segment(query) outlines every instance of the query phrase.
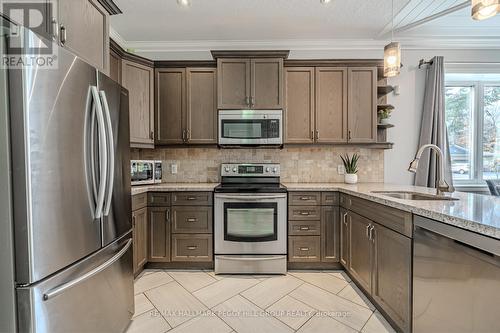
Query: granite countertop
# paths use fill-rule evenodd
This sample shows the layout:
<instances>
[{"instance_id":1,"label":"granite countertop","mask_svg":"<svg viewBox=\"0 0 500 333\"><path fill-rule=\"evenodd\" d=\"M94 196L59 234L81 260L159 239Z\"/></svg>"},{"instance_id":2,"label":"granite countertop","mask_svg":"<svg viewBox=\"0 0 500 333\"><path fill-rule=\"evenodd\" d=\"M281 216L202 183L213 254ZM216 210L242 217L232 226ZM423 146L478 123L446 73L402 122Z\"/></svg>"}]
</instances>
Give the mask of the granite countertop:
<instances>
[{"instance_id":1,"label":"granite countertop","mask_svg":"<svg viewBox=\"0 0 500 333\"><path fill-rule=\"evenodd\" d=\"M214 189L219 183L160 183L162 184L131 186L131 194L134 195L144 193L150 191L154 192L155 191L166 191L164 192L173 191L213 191Z\"/></svg>"},{"instance_id":2,"label":"granite countertop","mask_svg":"<svg viewBox=\"0 0 500 333\"><path fill-rule=\"evenodd\" d=\"M461 192L455 192L450 195L460 200L450 201L433 201L407 200L388 197L378 193L372 193L372 191L410 191L434 194L436 190L431 188L403 185L397 185L382 183L362 183L354 185L350 185L342 183L283 183L291 191L337 191L410 212L468 230L472 231L498 239L500 239L500 198L493 196Z\"/></svg>"},{"instance_id":3,"label":"granite countertop","mask_svg":"<svg viewBox=\"0 0 500 333\"><path fill-rule=\"evenodd\" d=\"M372 191L410 191L431 194L435 194L435 189L404 185L398 185L383 183L363 183L352 185L341 183L283 183L291 191L337 191L410 212L468 230L495 238L500 240L500 197L461 192L455 192L450 195L460 200L453 201L430 201L406 200L388 197L378 193L372 193ZM163 183L154 185L132 186L132 195L153 191L212 191L219 183Z\"/></svg>"}]
</instances>

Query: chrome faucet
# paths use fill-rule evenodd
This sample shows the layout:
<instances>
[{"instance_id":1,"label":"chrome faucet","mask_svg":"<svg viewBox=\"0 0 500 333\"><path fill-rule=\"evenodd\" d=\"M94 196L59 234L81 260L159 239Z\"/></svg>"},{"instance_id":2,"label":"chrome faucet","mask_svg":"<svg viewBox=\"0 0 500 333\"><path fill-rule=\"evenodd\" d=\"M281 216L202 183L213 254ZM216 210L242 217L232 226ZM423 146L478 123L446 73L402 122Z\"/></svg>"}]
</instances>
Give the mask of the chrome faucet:
<instances>
[{"instance_id":1,"label":"chrome faucet","mask_svg":"<svg viewBox=\"0 0 500 333\"><path fill-rule=\"evenodd\" d=\"M438 167L436 177L436 182L435 186L436 186L437 195L442 195L446 192L454 192L453 186L449 185L444 179L444 165L443 161L444 157L442 150L437 146L433 144L426 144L421 146L417 152L414 159L410 164L408 171L416 174L417 170L419 161L423 152L426 148L430 148L436 152Z\"/></svg>"}]
</instances>

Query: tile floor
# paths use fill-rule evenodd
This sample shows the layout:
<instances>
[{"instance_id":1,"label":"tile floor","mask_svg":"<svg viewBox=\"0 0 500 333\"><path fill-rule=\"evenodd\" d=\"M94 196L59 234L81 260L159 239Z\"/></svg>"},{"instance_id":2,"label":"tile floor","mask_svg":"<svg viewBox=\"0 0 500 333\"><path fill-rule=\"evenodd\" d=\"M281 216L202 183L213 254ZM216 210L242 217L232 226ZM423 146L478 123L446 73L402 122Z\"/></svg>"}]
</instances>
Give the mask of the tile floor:
<instances>
[{"instance_id":1,"label":"tile floor","mask_svg":"<svg viewBox=\"0 0 500 333\"><path fill-rule=\"evenodd\" d=\"M299 332L377 332L395 332L390 325L342 271L291 271L285 276L255 276L215 275L212 271L146 270L135 280L135 315L127 333L199 332L208 333L256 332L260 333Z\"/></svg>"}]
</instances>

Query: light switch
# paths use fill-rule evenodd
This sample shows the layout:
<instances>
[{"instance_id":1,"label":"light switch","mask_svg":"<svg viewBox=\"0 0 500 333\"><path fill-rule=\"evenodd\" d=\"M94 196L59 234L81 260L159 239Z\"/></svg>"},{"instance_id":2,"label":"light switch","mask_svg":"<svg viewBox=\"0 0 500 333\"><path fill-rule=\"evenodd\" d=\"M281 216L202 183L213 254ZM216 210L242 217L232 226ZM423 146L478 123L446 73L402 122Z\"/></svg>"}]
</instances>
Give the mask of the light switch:
<instances>
[{"instance_id":1,"label":"light switch","mask_svg":"<svg viewBox=\"0 0 500 333\"><path fill-rule=\"evenodd\" d=\"M176 163L172 163L174 164L171 164L171 174L177 174L178 170L178 165Z\"/></svg>"},{"instance_id":2,"label":"light switch","mask_svg":"<svg viewBox=\"0 0 500 333\"><path fill-rule=\"evenodd\" d=\"M345 169L344 165L338 165L337 170L339 175L344 175L345 173Z\"/></svg>"}]
</instances>

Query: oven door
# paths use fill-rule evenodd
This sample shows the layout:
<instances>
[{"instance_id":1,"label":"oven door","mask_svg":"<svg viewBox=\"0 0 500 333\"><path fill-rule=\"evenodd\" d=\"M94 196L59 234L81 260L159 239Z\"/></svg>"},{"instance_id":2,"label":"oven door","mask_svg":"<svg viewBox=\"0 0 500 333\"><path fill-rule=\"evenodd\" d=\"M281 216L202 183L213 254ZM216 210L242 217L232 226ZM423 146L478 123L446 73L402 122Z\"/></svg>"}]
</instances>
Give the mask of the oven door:
<instances>
[{"instance_id":1,"label":"oven door","mask_svg":"<svg viewBox=\"0 0 500 333\"><path fill-rule=\"evenodd\" d=\"M216 194L215 195L215 254L286 254L286 193L272 194L240 194L236 193L226 194Z\"/></svg>"},{"instance_id":2,"label":"oven door","mask_svg":"<svg viewBox=\"0 0 500 333\"><path fill-rule=\"evenodd\" d=\"M219 145L282 145L282 129L281 110L264 111L244 110L231 111L233 110L221 110L219 113Z\"/></svg>"}]
</instances>

